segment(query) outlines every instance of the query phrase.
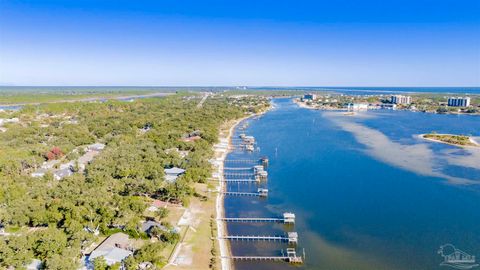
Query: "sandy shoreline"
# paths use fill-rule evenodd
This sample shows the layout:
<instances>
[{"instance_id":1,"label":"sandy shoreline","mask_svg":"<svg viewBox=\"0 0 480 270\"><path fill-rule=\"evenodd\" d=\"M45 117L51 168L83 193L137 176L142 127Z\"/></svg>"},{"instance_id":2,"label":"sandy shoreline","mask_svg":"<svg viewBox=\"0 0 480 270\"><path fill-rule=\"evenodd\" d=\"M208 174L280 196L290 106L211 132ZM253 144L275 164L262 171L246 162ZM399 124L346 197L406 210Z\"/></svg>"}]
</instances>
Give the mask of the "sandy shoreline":
<instances>
[{"instance_id":1,"label":"sandy shoreline","mask_svg":"<svg viewBox=\"0 0 480 270\"><path fill-rule=\"evenodd\" d=\"M227 156L230 152L231 146L231 138L232 138L234 129L243 121L249 118L255 117L263 114L267 112L271 107L269 109L263 112L258 113L236 120L233 125L229 128L227 136L220 136L219 141L220 141L219 146L223 142L227 141L227 146L226 151L222 151L221 147L217 146L215 150L216 154L221 154L217 161L219 164L216 171L219 180L218 193L216 200L217 230L217 238L219 243L221 262L221 270L230 270L234 269L231 259L227 258L231 256L231 251L228 240L222 239L220 238L227 234L226 224L224 221L220 221L217 219L225 217L224 198L222 192L225 188L224 178L223 174L224 168L224 162Z\"/></svg>"}]
</instances>

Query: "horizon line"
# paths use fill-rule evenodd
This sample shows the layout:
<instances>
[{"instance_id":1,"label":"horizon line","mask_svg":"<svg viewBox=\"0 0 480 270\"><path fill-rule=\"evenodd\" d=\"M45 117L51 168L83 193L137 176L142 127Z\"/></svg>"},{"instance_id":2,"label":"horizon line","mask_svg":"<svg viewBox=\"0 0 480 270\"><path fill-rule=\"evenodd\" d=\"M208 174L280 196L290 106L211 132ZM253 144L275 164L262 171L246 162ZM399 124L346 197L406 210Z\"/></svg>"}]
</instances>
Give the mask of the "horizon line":
<instances>
[{"instance_id":1,"label":"horizon line","mask_svg":"<svg viewBox=\"0 0 480 270\"><path fill-rule=\"evenodd\" d=\"M0 87L66 87L122 87L124 88L129 87L152 88L179 88L183 87L196 88L208 87L213 88L245 88L243 87L250 88L303 88L356 88L457 88L480 88L480 85L474 86L451 85L447 86L385 86L387 85L379 86L368 86L363 85L351 86L340 85L336 86L326 86L304 85L283 86L281 85L0 85Z\"/></svg>"}]
</instances>

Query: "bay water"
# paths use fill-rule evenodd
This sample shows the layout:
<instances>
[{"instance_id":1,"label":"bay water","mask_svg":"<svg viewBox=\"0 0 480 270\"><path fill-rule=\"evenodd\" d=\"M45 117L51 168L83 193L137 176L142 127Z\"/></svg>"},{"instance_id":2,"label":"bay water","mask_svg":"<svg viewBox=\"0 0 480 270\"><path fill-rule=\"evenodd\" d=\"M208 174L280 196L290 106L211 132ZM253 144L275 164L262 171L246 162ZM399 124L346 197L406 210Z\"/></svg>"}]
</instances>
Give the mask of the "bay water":
<instances>
[{"instance_id":1,"label":"bay water","mask_svg":"<svg viewBox=\"0 0 480 270\"><path fill-rule=\"evenodd\" d=\"M264 155L270 158L268 181L258 184L235 183L227 185L228 191L244 191L255 192L258 187L269 188L268 198L226 196L225 201L226 217L277 217L288 211L296 214L296 223L293 227L275 223L227 223L229 235L284 235L286 231L296 231L299 235L299 242L296 248L298 255L305 255L305 264L297 267L284 262L235 262L236 269L323 269L327 270L384 269L394 270L447 269L440 265L444 259L438 252L442 245L449 244L480 259L480 149L464 149L449 145L429 142L419 138L419 134L433 132L480 136L480 116L430 114L414 112L381 110L364 112L350 117L340 112L310 110L298 107L291 99L273 99L274 109L257 119L249 119L247 130L236 130L235 136L245 133L255 137L259 151L252 153L236 151L229 154L228 159L255 159ZM238 256L281 256L289 245L279 242L261 242L231 241L232 253Z\"/></svg>"}]
</instances>

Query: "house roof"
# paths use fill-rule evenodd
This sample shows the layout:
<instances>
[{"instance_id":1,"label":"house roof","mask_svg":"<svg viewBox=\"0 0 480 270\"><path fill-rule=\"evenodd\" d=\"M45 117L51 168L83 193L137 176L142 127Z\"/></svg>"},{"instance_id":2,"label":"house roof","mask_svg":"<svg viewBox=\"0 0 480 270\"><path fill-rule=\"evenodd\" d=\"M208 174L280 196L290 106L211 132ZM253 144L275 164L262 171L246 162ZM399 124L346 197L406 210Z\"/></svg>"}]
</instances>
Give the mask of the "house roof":
<instances>
[{"instance_id":1,"label":"house roof","mask_svg":"<svg viewBox=\"0 0 480 270\"><path fill-rule=\"evenodd\" d=\"M91 254L88 260L92 260L98 257L103 256L106 261L109 265L117 263L122 261L127 257L133 254L134 253L128 250L115 247L111 247L111 248L99 250L94 250Z\"/></svg>"},{"instance_id":2,"label":"house roof","mask_svg":"<svg viewBox=\"0 0 480 270\"><path fill-rule=\"evenodd\" d=\"M177 167L172 167L174 168L165 169L164 172L169 175L173 175L177 176L185 172L185 170Z\"/></svg>"},{"instance_id":3,"label":"house roof","mask_svg":"<svg viewBox=\"0 0 480 270\"><path fill-rule=\"evenodd\" d=\"M72 170L69 168L63 168L65 169L61 169L54 172L54 175L55 177L60 179L71 175L73 174Z\"/></svg>"},{"instance_id":4,"label":"house roof","mask_svg":"<svg viewBox=\"0 0 480 270\"><path fill-rule=\"evenodd\" d=\"M127 257L133 253L126 249L130 244L130 241L128 235L121 233L115 233L102 242L89 256L89 260L93 260L97 257L103 256L107 262L112 262L112 264L116 262L120 262Z\"/></svg>"},{"instance_id":5,"label":"house roof","mask_svg":"<svg viewBox=\"0 0 480 270\"><path fill-rule=\"evenodd\" d=\"M33 259L30 264L29 263L26 267L27 270L36 270L41 268L42 264L42 262L38 259Z\"/></svg>"},{"instance_id":6,"label":"house roof","mask_svg":"<svg viewBox=\"0 0 480 270\"><path fill-rule=\"evenodd\" d=\"M90 145L89 144L88 149L93 150L103 150L105 148L105 144L99 143L95 143Z\"/></svg>"},{"instance_id":7,"label":"house roof","mask_svg":"<svg viewBox=\"0 0 480 270\"><path fill-rule=\"evenodd\" d=\"M153 227L157 227L163 230L167 230L167 228L159 223L154 221L147 221L143 222L141 226L142 226L142 230L143 232L147 232Z\"/></svg>"},{"instance_id":8,"label":"house roof","mask_svg":"<svg viewBox=\"0 0 480 270\"><path fill-rule=\"evenodd\" d=\"M171 175L167 174L165 177L165 179L166 181L171 183L177 181L175 180L179 177L176 175Z\"/></svg>"},{"instance_id":9,"label":"house roof","mask_svg":"<svg viewBox=\"0 0 480 270\"><path fill-rule=\"evenodd\" d=\"M99 153L95 151L89 151L82 156L77 159L78 163L81 164L85 165L92 161L94 157Z\"/></svg>"},{"instance_id":10,"label":"house roof","mask_svg":"<svg viewBox=\"0 0 480 270\"><path fill-rule=\"evenodd\" d=\"M163 207L168 205L168 203L163 201L158 200L154 200L151 205L152 206L159 208Z\"/></svg>"},{"instance_id":11,"label":"house roof","mask_svg":"<svg viewBox=\"0 0 480 270\"><path fill-rule=\"evenodd\" d=\"M182 138L181 141L186 142L190 142L195 141L201 139L201 137L199 136L192 136L190 137Z\"/></svg>"},{"instance_id":12,"label":"house roof","mask_svg":"<svg viewBox=\"0 0 480 270\"><path fill-rule=\"evenodd\" d=\"M48 170L44 168L41 168L37 170L30 175L33 177L43 176Z\"/></svg>"}]
</instances>

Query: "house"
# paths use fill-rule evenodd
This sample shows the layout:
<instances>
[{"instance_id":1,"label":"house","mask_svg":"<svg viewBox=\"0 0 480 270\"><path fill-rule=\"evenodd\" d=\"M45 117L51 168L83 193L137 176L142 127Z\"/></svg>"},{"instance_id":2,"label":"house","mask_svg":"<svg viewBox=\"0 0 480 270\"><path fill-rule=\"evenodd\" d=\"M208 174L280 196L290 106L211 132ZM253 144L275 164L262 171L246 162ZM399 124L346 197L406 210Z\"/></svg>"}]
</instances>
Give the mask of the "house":
<instances>
[{"instance_id":1,"label":"house","mask_svg":"<svg viewBox=\"0 0 480 270\"><path fill-rule=\"evenodd\" d=\"M190 142L195 141L201 139L201 131L197 130L194 131L189 133L182 136L181 141L186 142Z\"/></svg>"},{"instance_id":2,"label":"house","mask_svg":"<svg viewBox=\"0 0 480 270\"><path fill-rule=\"evenodd\" d=\"M168 231L168 229L166 227L155 221L153 221L149 220L151 221L146 221L142 223L141 227L142 231L149 235L150 235L152 229L156 227L163 231Z\"/></svg>"},{"instance_id":3,"label":"house","mask_svg":"<svg viewBox=\"0 0 480 270\"><path fill-rule=\"evenodd\" d=\"M56 180L60 180L66 177L73 175L73 172L70 167L62 169L61 169L54 172L53 175L55 179Z\"/></svg>"},{"instance_id":4,"label":"house","mask_svg":"<svg viewBox=\"0 0 480 270\"><path fill-rule=\"evenodd\" d=\"M168 206L171 207L181 207L181 205L179 204L169 202L158 200L154 200L147 209L149 211L154 212L160 209L160 208L164 208Z\"/></svg>"},{"instance_id":5,"label":"house","mask_svg":"<svg viewBox=\"0 0 480 270\"><path fill-rule=\"evenodd\" d=\"M130 246L130 241L127 234L121 233L117 233L112 235L102 242L95 250L91 252L90 256L88 258L88 262L91 264L95 258L99 257L103 257L109 266L118 263L122 262L124 259L133 254L132 250Z\"/></svg>"},{"instance_id":6,"label":"house","mask_svg":"<svg viewBox=\"0 0 480 270\"><path fill-rule=\"evenodd\" d=\"M166 169L164 170L165 174L165 178L167 182L171 182L169 183L175 182L178 177L179 176L185 173L185 170L177 167L173 167L173 168Z\"/></svg>"},{"instance_id":7,"label":"house","mask_svg":"<svg viewBox=\"0 0 480 270\"><path fill-rule=\"evenodd\" d=\"M48 170L45 168L41 168L32 173L31 174L32 177L43 177L46 173Z\"/></svg>"},{"instance_id":8,"label":"house","mask_svg":"<svg viewBox=\"0 0 480 270\"><path fill-rule=\"evenodd\" d=\"M26 267L27 270L36 270L43 269L42 267L42 263L41 261L37 259L33 259Z\"/></svg>"},{"instance_id":9,"label":"house","mask_svg":"<svg viewBox=\"0 0 480 270\"><path fill-rule=\"evenodd\" d=\"M21 121L17 118L12 118L8 119L0 118L0 125L3 125L5 123L18 123Z\"/></svg>"},{"instance_id":10,"label":"house","mask_svg":"<svg viewBox=\"0 0 480 270\"><path fill-rule=\"evenodd\" d=\"M186 142L193 142L202 138L199 136L194 136L190 137L182 138L181 141Z\"/></svg>"},{"instance_id":11,"label":"house","mask_svg":"<svg viewBox=\"0 0 480 270\"><path fill-rule=\"evenodd\" d=\"M154 212L158 210L167 206L169 204L166 202L158 200L154 200L151 204L150 207L147 208L148 211Z\"/></svg>"},{"instance_id":12,"label":"house","mask_svg":"<svg viewBox=\"0 0 480 270\"><path fill-rule=\"evenodd\" d=\"M47 161L42 164L41 168L47 169L51 169L52 168L61 161L59 160L54 160L56 159L48 161Z\"/></svg>"},{"instance_id":13,"label":"house","mask_svg":"<svg viewBox=\"0 0 480 270\"><path fill-rule=\"evenodd\" d=\"M100 152L101 151L105 148L105 144L99 143L94 143L96 144L92 144L87 147L88 150L92 151L96 151Z\"/></svg>"},{"instance_id":14,"label":"house","mask_svg":"<svg viewBox=\"0 0 480 270\"><path fill-rule=\"evenodd\" d=\"M88 151L82 156L78 158L77 162L80 170L82 171L84 170L86 165L90 163L94 158L95 156L99 154L99 152L95 151Z\"/></svg>"}]
</instances>

